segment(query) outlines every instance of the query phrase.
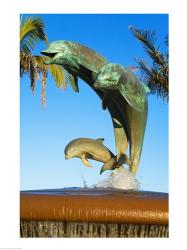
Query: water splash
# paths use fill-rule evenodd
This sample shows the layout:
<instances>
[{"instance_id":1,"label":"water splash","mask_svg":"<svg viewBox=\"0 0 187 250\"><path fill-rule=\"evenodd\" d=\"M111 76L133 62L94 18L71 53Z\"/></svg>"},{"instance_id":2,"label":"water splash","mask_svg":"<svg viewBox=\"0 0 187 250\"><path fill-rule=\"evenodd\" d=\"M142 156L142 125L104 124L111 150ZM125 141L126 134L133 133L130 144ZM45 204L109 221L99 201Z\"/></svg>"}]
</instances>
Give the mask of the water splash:
<instances>
[{"instance_id":1,"label":"water splash","mask_svg":"<svg viewBox=\"0 0 187 250\"><path fill-rule=\"evenodd\" d=\"M100 181L96 184L91 187L100 188L115 188L127 190L139 190L140 188L140 182L136 179L134 174L132 173L127 169L123 167L118 168L120 169L116 169L104 180Z\"/></svg>"}]
</instances>

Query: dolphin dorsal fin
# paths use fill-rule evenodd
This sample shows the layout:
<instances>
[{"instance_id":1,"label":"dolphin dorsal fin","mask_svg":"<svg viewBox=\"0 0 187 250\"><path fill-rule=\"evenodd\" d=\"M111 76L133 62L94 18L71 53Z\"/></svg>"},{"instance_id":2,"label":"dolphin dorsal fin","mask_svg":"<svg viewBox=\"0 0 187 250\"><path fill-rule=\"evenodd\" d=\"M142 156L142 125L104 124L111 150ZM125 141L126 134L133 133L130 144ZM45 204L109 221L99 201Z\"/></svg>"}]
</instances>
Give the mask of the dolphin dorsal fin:
<instances>
[{"instance_id":1,"label":"dolphin dorsal fin","mask_svg":"<svg viewBox=\"0 0 187 250\"><path fill-rule=\"evenodd\" d=\"M101 143L105 142L104 141L104 138L98 138L95 140Z\"/></svg>"}]
</instances>

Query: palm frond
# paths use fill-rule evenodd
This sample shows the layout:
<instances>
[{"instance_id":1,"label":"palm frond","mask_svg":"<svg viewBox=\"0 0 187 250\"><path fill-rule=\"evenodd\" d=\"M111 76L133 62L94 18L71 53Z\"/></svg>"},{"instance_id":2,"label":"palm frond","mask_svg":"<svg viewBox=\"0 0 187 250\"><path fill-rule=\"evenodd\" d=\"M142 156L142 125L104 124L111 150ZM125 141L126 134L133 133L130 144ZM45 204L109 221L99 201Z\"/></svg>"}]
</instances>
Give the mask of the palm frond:
<instances>
[{"instance_id":1,"label":"palm frond","mask_svg":"<svg viewBox=\"0 0 187 250\"><path fill-rule=\"evenodd\" d=\"M161 96L163 99L163 100L167 99L168 101L168 91L169 93L168 84L168 80L164 71L164 74L161 69L155 67L151 67L142 59L138 58L137 60L136 58L136 63L137 63L141 72L141 79L149 88L152 94L157 94L157 96Z\"/></svg>"},{"instance_id":2,"label":"palm frond","mask_svg":"<svg viewBox=\"0 0 187 250\"><path fill-rule=\"evenodd\" d=\"M35 47L37 43L41 40L45 41L47 45L48 43L48 41L46 35L44 31L44 24L41 18L39 17L26 17L26 19L24 21L23 19L21 20L20 31L20 50L26 54L31 53L31 52Z\"/></svg>"},{"instance_id":3,"label":"palm frond","mask_svg":"<svg viewBox=\"0 0 187 250\"><path fill-rule=\"evenodd\" d=\"M28 74L30 79L30 86L32 93L33 93L35 89L36 81L40 79L40 75L42 75L41 84L42 84L41 97L42 103L44 107L46 104L46 95L45 90L46 88L47 74L49 70L51 74L55 81L57 87L60 88L65 89L67 86L68 80L64 78L66 77L64 75L64 71L62 67L58 65L46 65L44 62L46 61L46 57L40 56L36 56L28 54L26 54L22 52L21 54L20 52L20 75L22 78L23 74Z\"/></svg>"},{"instance_id":4,"label":"palm frond","mask_svg":"<svg viewBox=\"0 0 187 250\"><path fill-rule=\"evenodd\" d=\"M136 62L141 73L141 78L146 85L148 86L152 93L162 97L164 101L166 98L168 101L169 89L169 79L168 81L169 76L168 51L164 54L165 53L160 52L159 47L155 47L156 38L156 34L154 31L146 30L139 30L132 26L129 27L129 28L138 41L142 44L144 49L148 55L149 55L152 60L152 64L151 66L146 63L146 61L140 58L136 59ZM166 37L166 41L165 42L167 46L168 44L168 37Z\"/></svg>"},{"instance_id":5,"label":"palm frond","mask_svg":"<svg viewBox=\"0 0 187 250\"><path fill-rule=\"evenodd\" d=\"M65 78L65 74L63 69L62 66L58 65L50 64L52 65L49 65L50 72L55 81L57 87L59 88L66 89L67 87L67 82Z\"/></svg>"},{"instance_id":6,"label":"palm frond","mask_svg":"<svg viewBox=\"0 0 187 250\"><path fill-rule=\"evenodd\" d=\"M127 66L127 69L133 72L135 72L139 70L139 67L137 66L136 66L131 65Z\"/></svg>"},{"instance_id":7,"label":"palm frond","mask_svg":"<svg viewBox=\"0 0 187 250\"><path fill-rule=\"evenodd\" d=\"M20 78L25 74L29 75L30 81L30 87L33 94L35 89L36 81L41 78L42 89L41 90L41 97L42 105L45 106L46 104L46 89L47 75L49 70L54 79L57 87L65 89L67 86L69 80L73 85L74 81L70 79L68 72L67 75L65 71L61 66L57 65L45 65L46 57L33 55L32 52L38 42L42 40L46 42L48 47L48 40L46 35L44 31L44 23L40 17L27 17L23 20L21 15L20 36ZM77 84L75 83L73 86Z\"/></svg>"},{"instance_id":8,"label":"palm frond","mask_svg":"<svg viewBox=\"0 0 187 250\"><path fill-rule=\"evenodd\" d=\"M30 87L33 93L35 89L35 82L37 78L38 73L37 75L36 64L36 60L34 56L30 54L20 53L20 75L22 78L23 74L28 74L30 79Z\"/></svg>"},{"instance_id":9,"label":"palm frond","mask_svg":"<svg viewBox=\"0 0 187 250\"><path fill-rule=\"evenodd\" d=\"M149 56L153 59L156 64L163 65L164 63L164 58L162 54L163 53L160 53L158 49L159 47L156 48L155 44L156 40L157 40L155 31L147 30L141 30L136 28L132 26L129 26L129 28L133 34L137 39L143 46L144 49Z\"/></svg>"},{"instance_id":10,"label":"palm frond","mask_svg":"<svg viewBox=\"0 0 187 250\"><path fill-rule=\"evenodd\" d=\"M54 79L57 87L59 88L66 89L67 85L67 82L65 81L64 72L63 68L59 65L55 65L51 64L52 65L45 65L46 57L40 56L35 56L38 67L40 71L40 72L49 71Z\"/></svg>"},{"instance_id":11,"label":"palm frond","mask_svg":"<svg viewBox=\"0 0 187 250\"><path fill-rule=\"evenodd\" d=\"M40 72L47 71L48 71L48 67L49 69L48 65L45 64L46 58L43 56L34 56L37 64L38 69L39 67Z\"/></svg>"},{"instance_id":12,"label":"palm frond","mask_svg":"<svg viewBox=\"0 0 187 250\"><path fill-rule=\"evenodd\" d=\"M136 28L131 25L130 27L129 25L129 28L133 34L142 44L150 49L154 49L154 44L157 38L156 37L155 31L147 30L141 30Z\"/></svg>"}]
</instances>

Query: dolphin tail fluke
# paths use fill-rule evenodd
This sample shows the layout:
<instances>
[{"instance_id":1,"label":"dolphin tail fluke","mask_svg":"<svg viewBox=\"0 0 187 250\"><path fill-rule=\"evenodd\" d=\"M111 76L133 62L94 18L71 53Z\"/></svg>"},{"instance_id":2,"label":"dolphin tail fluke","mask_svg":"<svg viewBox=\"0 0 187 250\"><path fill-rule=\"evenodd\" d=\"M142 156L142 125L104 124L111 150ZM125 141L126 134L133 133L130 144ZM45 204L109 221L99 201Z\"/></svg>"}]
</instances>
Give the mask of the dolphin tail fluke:
<instances>
[{"instance_id":1,"label":"dolphin tail fluke","mask_svg":"<svg viewBox=\"0 0 187 250\"><path fill-rule=\"evenodd\" d=\"M126 154L121 154L118 161L117 162L117 158L115 157L111 159L103 165L100 171L100 173L101 175L104 171L109 170L113 170L117 168L119 168L123 166L123 164L126 164L130 166L131 168L132 164L131 166L131 162L128 158Z\"/></svg>"},{"instance_id":2,"label":"dolphin tail fluke","mask_svg":"<svg viewBox=\"0 0 187 250\"><path fill-rule=\"evenodd\" d=\"M112 158L108 161L109 162L104 163L100 171L100 175L101 174L105 171L107 170L111 170L115 169L116 163L117 165L117 161L116 157Z\"/></svg>"}]
</instances>

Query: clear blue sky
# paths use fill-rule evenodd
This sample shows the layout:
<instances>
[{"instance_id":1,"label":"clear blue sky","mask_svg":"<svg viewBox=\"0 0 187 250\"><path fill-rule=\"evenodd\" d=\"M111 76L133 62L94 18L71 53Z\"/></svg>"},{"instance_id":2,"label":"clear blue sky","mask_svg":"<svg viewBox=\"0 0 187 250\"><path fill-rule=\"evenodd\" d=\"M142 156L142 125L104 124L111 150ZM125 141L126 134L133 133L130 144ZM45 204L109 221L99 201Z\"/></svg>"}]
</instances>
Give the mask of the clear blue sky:
<instances>
[{"instance_id":1,"label":"clear blue sky","mask_svg":"<svg viewBox=\"0 0 187 250\"><path fill-rule=\"evenodd\" d=\"M101 107L101 101L91 89L84 82L79 79L79 85L80 93L78 94L73 91L70 86L64 91L55 87L54 81L49 74L47 82L47 105L44 111L42 107L40 99L41 83L37 83L34 95L31 94L29 86L29 80L27 76L23 77L20 82L20 92L21 152L21 190L28 189L59 188L71 186L83 186L81 175L83 175L88 185L95 184L98 180L105 179L109 172L105 172L101 177L99 174L101 163L93 162L93 169L84 167L79 159L74 158L68 161L64 159L64 149L68 142L76 138L82 137L97 138L101 137L105 139L105 145L115 152L115 146L113 130L111 119L108 111L103 111ZM142 47L133 36L127 26L132 25L141 29L151 29L156 31L161 50L165 50L164 43L165 37L168 32L168 15L152 14L143 14L139 15L135 14L89 14L78 15L72 14L53 15L40 15L46 26L46 32L50 42L57 40L70 40L78 42L95 50L112 62L122 64L125 66L134 65L134 57L143 57L147 59L146 55ZM142 185L142 190L148 190L168 192L168 103L163 103L162 99L150 94L148 98L149 105L148 119L141 160L138 171L137 176ZM46 48L45 43L39 43L33 54L39 54L41 50Z\"/></svg>"}]
</instances>

